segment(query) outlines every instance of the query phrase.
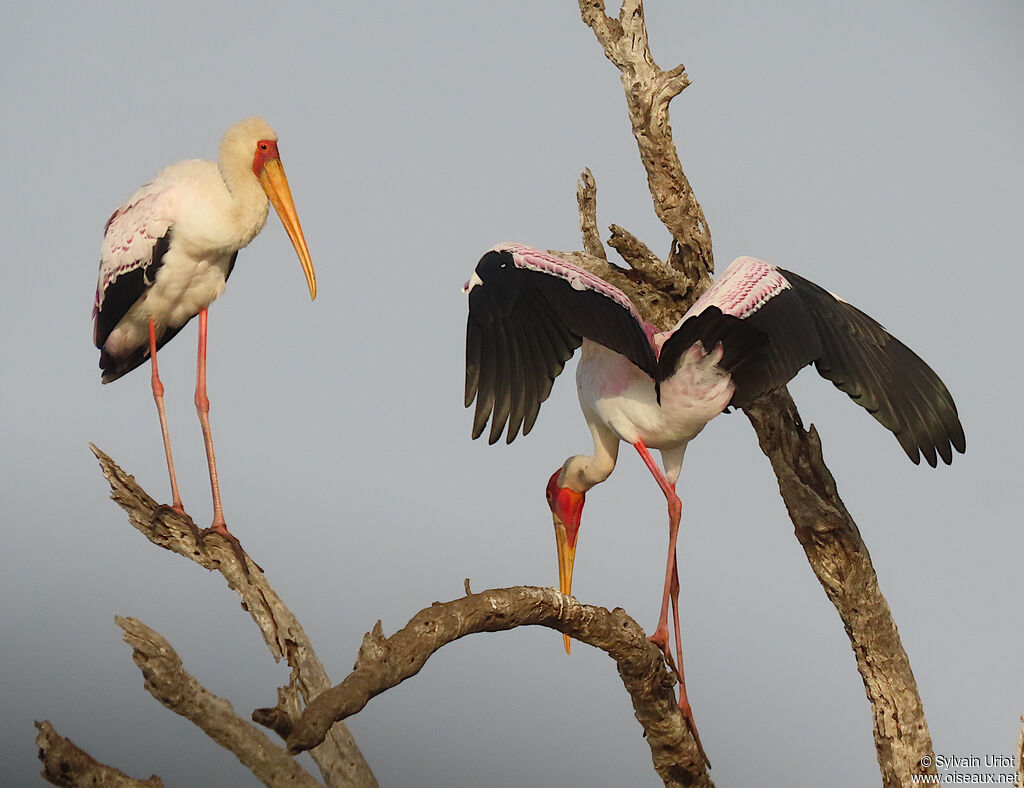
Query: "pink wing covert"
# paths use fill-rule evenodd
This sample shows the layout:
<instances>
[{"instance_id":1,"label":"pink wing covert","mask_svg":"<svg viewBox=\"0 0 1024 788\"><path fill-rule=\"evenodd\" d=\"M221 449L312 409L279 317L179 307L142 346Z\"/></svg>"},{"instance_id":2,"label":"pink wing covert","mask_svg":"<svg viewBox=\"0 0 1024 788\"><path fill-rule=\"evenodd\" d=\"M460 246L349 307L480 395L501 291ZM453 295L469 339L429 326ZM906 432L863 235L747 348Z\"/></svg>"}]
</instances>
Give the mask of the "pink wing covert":
<instances>
[{"instance_id":1,"label":"pink wing covert","mask_svg":"<svg viewBox=\"0 0 1024 788\"><path fill-rule=\"evenodd\" d=\"M758 259L750 257L739 257L731 263L719 279L694 303L681 320L680 324L689 317L698 314L709 306L716 306L725 314L745 319L758 310L772 298L791 286L777 267Z\"/></svg>"},{"instance_id":2,"label":"pink wing covert","mask_svg":"<svg viewBox=\"0 0 1024 788\"><path fill-rule=\"evenodd\" d=\"M495 251L510 251L517 268L533 270L554 275L566 280L576 291L591 290L607 297L628 311L645 330L649 337L654 337L649 323L645 322L625 293L592 273L565 260L527 246L515 243L503 243L491 248Z\"/></svg>"},{"instance_id":3,"label":"pink wing covert","mask_svg":"<svg viewBox=\"0 0 1024 788\"><path fill-rule=\"evenodd\" d=\"M158 240L166 235L171 223L168 203L171 196L166 185L157 179L142 187L123 205L115 211L107 221L102 247L98 281L92 314L95 319L103 306L104 296L111 284L121 275L148 265L152 262L154 248Z\"/></svg>"}]
</instances>

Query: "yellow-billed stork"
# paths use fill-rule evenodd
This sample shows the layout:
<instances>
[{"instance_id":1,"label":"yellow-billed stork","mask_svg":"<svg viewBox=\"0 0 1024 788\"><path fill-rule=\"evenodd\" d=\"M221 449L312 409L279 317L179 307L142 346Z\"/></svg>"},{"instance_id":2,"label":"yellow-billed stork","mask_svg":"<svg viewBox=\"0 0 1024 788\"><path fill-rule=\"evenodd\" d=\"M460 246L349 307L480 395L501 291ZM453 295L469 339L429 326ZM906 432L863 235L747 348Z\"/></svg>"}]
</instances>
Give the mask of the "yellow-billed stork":
<instances>
[{"instance_id":1,"label":"yellow-billed stork","mask_svg":"<svg viewBox=\"0 0 1024 788\"><path fill-rule=\"evenodd\" d=\"M925 362L863 312L798 275L748 256L737 259L670 331L659 333L643 320L624 292L570 262L520 244L497 244L482 257L463 290L469 294L465 405L477 400L472 437L479 438L490 418L489 443L498 441L507 423L507 442L530 431L555 378L578 347L584 348L577 370L578 396L595 445L593 455L571 456L551 477L545 490L555 529L561 592L570 594L576 544L586 492L611 475L621 440L635 447L667 498L670 518L668 556L660 618L652 639L676 668L680 683L680 707L699 748L700 743L685 690L679 626L676 546L681 507L675 488L687 443L728 406L739 408L786 383L805 365L811 364L893 433L913 463L923 455L933 468L937 457L950 464L953 450L965 451L965 438L955 405L944 384ZM672 602L677 659L674 663L669 648L667 615ZM650 447L661 451L664 472L651 457Z\"/></svg>"},{"instance_id":2,"label":"yellow-billed stork","mask_svg":"<svg viewBox=\"0 0 1024 788\"><path fill-rule=\"evenodd\" d=\"M164 389L158 374L157 350L173 338L194 316L199 315L199 338L195 399L205 443L213 499L213 520L209 530L225 536L241 559L240 545L227 529L222 506L210 426L206 379L207 308L222 292L239 253L265 226L270 199L299 257L312 299L316 296L315 274L278 151L277 135L264 120L252 116L230 127L221 140L218 162L185 159L166 168L113 213L106 224L93 311L95 344L99 349L103 383L112 382L151 359L153 394L158 410L175 510L184 513L175 475L163 401Z\"/></svg>"}]
</instances>

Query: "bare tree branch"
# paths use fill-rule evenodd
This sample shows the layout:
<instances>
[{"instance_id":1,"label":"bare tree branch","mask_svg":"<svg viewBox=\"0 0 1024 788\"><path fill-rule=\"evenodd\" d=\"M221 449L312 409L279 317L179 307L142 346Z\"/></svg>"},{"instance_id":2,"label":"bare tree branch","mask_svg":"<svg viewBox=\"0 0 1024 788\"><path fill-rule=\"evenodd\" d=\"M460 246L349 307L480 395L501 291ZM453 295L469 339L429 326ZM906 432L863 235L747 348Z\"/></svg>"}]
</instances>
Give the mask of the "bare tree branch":
<instances>
[{"instance_id":1,"label":"bare tree branch","mask_svg":"<svg viewBox=\"0 0 1024 788\"><path fill-rule=\"evenodd\" d=\"M895 787L910 784L910 775L937 774L933 757L928 768L921 766L922 756L932 753L932 744L914 676L886 599L881 593L866 544L839 496L834 479L823 461L820 441L813 427L805 432L794 402L784 389L757 400L744 410L758 434L759 442L779 479L779 488L809 562L826 593L843 620L872 709L875 744L884 785Z\"/></svg>"},{"instance_id":2,"label":"bare tree branch","mask_svg":"<svg viewBox=\"0 0 1024 788\"><path fill-rule=\"evenodd\" d=\"M840 615L850 639L873 712L876 749L885 787L908 785L912 774L936 774L934 765L923 770L920 759L933 750L914 677L887 604L880 591L865 544L837 492L835 482L823 462L816 433L804 431L794 403L785 388L745 409L777 475L781 492L812 568ZM674 270L660 269L634 250L624 257L640 267L628 276L585 254L572 259L626 292L646 319L665 330L674 324L694 299L709 286L713 260L710 235L702 212L684 174L673 144L667 103L689 83L682 66L663 73L654 63L647 39L642 0L623 0L617 21L606 16L604 0L578 0L583 20L592 28L607 57L620 71L629 113L657 214L675 239L669 260ZM665 296L659 300L651 291L661 289ZM632 242L622 241L624 248L634 249ZM677 284L666 286L666 279L677 279Z\"/></svg>"},{"instance_id":3,"label":"bare tree branch","mask_svg":"<svg viewBox=\"0 0 1024 788\"><path fill-rule=\"evenodd\" d=\"M709 285L713 262L710 233L701 208L683 171L673 139L668 109L670 100L690 83L682 65L664 73L655 63L649 47L642 2L638 0L627 0L623 3L617 20L607 17L603 0L578 0L583 21L592 28L607 57L620 71L629 115L657 215L672 234L674 241L668 263L683 273L690 288L700 293Z\"/></svg>"},{"instance_id":4,"label":"bare tree branch","mask_svg":"<svg viewBox=\"0 0 1024 788\"><path fill-rule=\"evenodd\" d=\"M684 725L673 693L674 678L668 673L660 650L649 642L642 628L621 609L612 610L586 605L549 588L517 587L484 591L445 603L437 603L417 613L404 628L385 639L380 622L365 636L353 672L339 685L327 691L308 705L288 739L289 750L297 753L317 744L331 724L357 713L375 696L418 673L430 656L444 645L469 634L505 630L524 625L540 625L550 627L603 650L615 660L621 678L632 699L636 716L646 732L654 765L667 786L712 786L695 746Z\"/></svg>"},{"instance_id":5,"label":"bare tree branch","mask_svg":"<svg viewBox=\"0 0 1024 788\"><path fill-rule=\"evenodd\" d=\"M71 740L61 737L47 720L34 723L39 732L35 741L39 748L38 755L43 764L42 777L52 784L66 788L92 786L108 788L163 788L163 782L155 775L146 780L133 779L117 769L100 763L76 746Z\"/></svg>"},{"instance_id":6,"label":"bare tree branch","mask_svg":"<svg viewBox=\"0 0 1024 788\"><path fill-rule=\"evenodd\" d=\"M136 619L117 616L114 621L124 630L124 639L133 649L133 658L143 674L146 689L163 705L194 723L214 741L229 750L266 786L302 786L312 788L320 785L283 748L276 745L259 728L237 716L229 702L209 692L190 674L184 669L180 658L166 639Z\"/></svg>"},{"instance_id":7,"label":"bare tree branch","mask_svg":"<svg viewBox=\"0 0 1024 788\"><path fill-rule=\"evenodd\" d=\"M590 169L586 168L581 174L577 187L577 198L580 220L580 227L584 250L590 255L606 260L607 256L600 238L596 216L596 183Z\"/></svg>"},{"instance_id":8,"label":"bare tree branch","mask_svg":"<svg viewBox=\"0 0 1024 788\"><path fill-rule=\"evenodd\" d=\"M201 548L196 544L195 529L188 518L158 504L127 474L96 446L91 447L111 488L111 498L125 510L132 525L153 543L188 558L204 568L219 571L242 599L242 605L259 627L275 660L285 659L292 669L292 680L307 703L330 686L328 677L300 623L271 587L263 573L248 559L253 571L245 572L228 543L216 537L207 538ZM327 785L351 787L376 786L376 780L346 726L340 724L331 730L323 745L310 752Z\"/></svg>"}]
</instances>

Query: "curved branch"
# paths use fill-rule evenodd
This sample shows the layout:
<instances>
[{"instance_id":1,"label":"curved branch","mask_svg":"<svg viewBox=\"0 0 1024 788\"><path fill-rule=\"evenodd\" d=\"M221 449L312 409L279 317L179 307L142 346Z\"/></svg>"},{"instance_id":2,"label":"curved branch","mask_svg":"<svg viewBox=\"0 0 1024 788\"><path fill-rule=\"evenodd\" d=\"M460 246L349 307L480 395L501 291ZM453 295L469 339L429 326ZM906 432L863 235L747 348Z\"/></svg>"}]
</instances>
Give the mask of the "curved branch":
<instances>
[{"instance_id":1,"label":"curved branch","mask_svg":"<svg viewBox=\"0 0 1024 788\"><path fill-rule=\"evenodd\" d=\"M292 683L296 685L307 703L330 686L330 681L299 621L275 592L258 566L245 556L253 571L244 570L228 542L216 537L206 538L201 547L196 544L196 529L188 517L157 503L105 453L90 444L111 487L111 497L128 514L131 524L154 544L188 558L205 569L219 571L242 599L242 605L260 629L271 654L277 662L284 658L292 669ZM338 725L330 733L323 745L310 752L328 786L360 787L378 785L372 773L346 726Z\"/></svg>"},{"instance_id":2,"label":"curved branch","mask_svg":"<svg viewBox=\"0 0 1024 788\"><path fill-rule=\"evenodd\" d=\"M382 634L380 622L365 636L354 669L345 680L310 703L287 739L290 752L295 753L316 745L332 724L360 711L370 699L416 674L434 652L452 641L473 633L501 631L524 625L539 625L553 628L607 652L616 662L620 676L632 699L635 713L646 733L654 765L667 786L708 786L712 785L680 715L673 690L674 678L668 673L660 650L649 642L643 630L621 608L612 611L579 603L572 597L563 595L553 589L522 586L484 591L445 603L437 603L417 613L405 627L386 639Z\"/></svg>"}]
</instances>

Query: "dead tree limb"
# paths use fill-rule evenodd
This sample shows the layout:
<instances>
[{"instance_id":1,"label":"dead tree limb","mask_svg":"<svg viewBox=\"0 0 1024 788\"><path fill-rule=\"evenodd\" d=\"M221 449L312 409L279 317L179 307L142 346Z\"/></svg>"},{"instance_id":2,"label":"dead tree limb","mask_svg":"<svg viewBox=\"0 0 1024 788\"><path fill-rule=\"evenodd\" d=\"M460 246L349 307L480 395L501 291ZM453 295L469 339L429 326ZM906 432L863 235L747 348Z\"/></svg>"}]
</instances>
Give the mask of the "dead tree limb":
<instances>
[{"instance_id":1,"label":"dead tree limb","mask_svg":"<svg viewBox=\"0 0 1024 788\"><path fill-rule=\"evenodd\" d=\"M106 788L163 788L163 783L156 775L144 780L133 779L115 768L100 763L79 748L70 740L59 735L48 721L34 723L39 732L36 738L39 759L43 764L42 777L52 784L69 788L80 786L102 786Z\"/></svg>"},{"instance_id":2,"label":"dead tree limb","mask_svg":"<svg viewBox=\"0 0 1024 788\"><path fill-rule=\"evenodd\" d=\"M583 604L550 588L515 587L485 591L444 603L437 603L417 613L404 628L387 638L383 637L380 622L365 636L352 674L309 704L287 739L290 752L300 752L318 744L331 725L360 711L373 697L418 673L430 656L443 646L470 633L502 631L525 625L548 626L607 652L614 659L651 748L654 765L667 786L712 786L695 746L684 725L673 693L674 678L668 673L660 650L649 642L642 628L621 609L610 610Z\"/></svg>"},{"instance_id":3,"label":"dead tree limb","mask_svg":"<svg viewBox=\"0 0 1024 788\"><path fill-rule=\"evenodd\" d=\"M601 241L599 228L596 222L596 183L592 174L589 169L584 169L577 184L577 199L580 221L580 227L584 250L592 256L607 260L607 254Z\"/></svg>"},{"instance_id":4,"label":"dead tree limb","mask_svg":"<svg viewBox=\"0 0 1024 788\"><path fill-rule=\"evenodd\" d=\"M297 691L307 703L330 686L329 679L300 623L272 588L261 570L248 558L249 572L244 571L228 543L215 537L207 539L200 548L196 542L195 528L187 517L157 503L109 457L95 446L91 447L111 488L111 498L125 510L132 525L153 543L187 558L206 569L219 571L242 599L242 605L259 627L274 660L285 659L292 670L290 689L284 689L285 696ZM322 745L312 750L311 754L328 786L360 787L378 785L346 726L338 725L332 729Z\"/></svg>"},{"instance_id":5,"label":"dead tree limb","mask_svg":"<svg viewBox=\"0 0 1024 788\"><path fill-rule=\"evenodd\" d=\"M799 540L811 566L842 619L852 645L873 712L875 744L884 785L893 788L911 783L911 774L936 774L934 764L925 770L921 765L922 756L933 753L923 709L910 666L860 533L839 496L833 479L824 464L816 432L804 430L794 403L784 388L745 409L765 453L770 459ZM664 73L654 62L648 44L642 0L624 0L617 19L606 16L604 0L578 0L583 21L590 26L609 60L619 69L634 132L656 212L674 238L668 276L679 280L669 287L651 281L651 271L662 281L666 272L645 261L641 270L626 274L587 254L572 259L601 276L613 272L610 281L631 296L644 318L664 329L669 328L708 286L713 265L711 239L704 216L683 173L672 138L667 105L689 82L682 65ZM623 254L628 261L643 260L647 255ZM663 292L661 300L652 290Z\"/></svg>"},{"instance_id":6,"label":"dead tree limb","mask_svg":"<svg viewBox=\"0 0 1024 788\"><path fill-rule=\"evenodd\" d=\"M607 57L620 71L630 119L654 203L654 210L674 239L668 263L684 274L684 280L694 288L706 289L713 266L710 235L703 213L684 172L673 140L668 110L670 101L691 83L683 65L664 73L655 63L650 50L641 0L625 0L617 19L606 16L604 0L578 0L583 20L592 29Z\"/></svg>"},{"instance_id":7,"label":"dead tree limb","mask_svg":"<svg viewBox=\"0 0 1024 788\"><path fill-rule=\"evenodd\" d=\"M124 632L124 639L133 649L133 659L144 676L146 690L164 706L192 722L214 741L231 752L266 786L293 786L312 788L321 785L281 747L273 743L262 730L237 715L230 702L209 692L184 668L181 659L167 640L137 619L117 616L114 620Z\"/></svg>"},{"instance_id":8,"label":"dead tree limb","mask_svg":"<svg viewBox=\"0 0 1024 788\"><path fill-rule=\"evenodd\" d=\"M795 527L795 533L817 578L843 620L872 709L875 745L885 787L910 785L910 774L936 773L933 756L927 769L920 764L924 755L934 753L916 682L886 599L881 592L866 544L837 492L835 482L822 457L820 440L814 428L804 431L795 403L786 391L778 391L755 402L745 412L756 430L760 445L778 477L780 491Z\"/></svg>"}]
</instances>

